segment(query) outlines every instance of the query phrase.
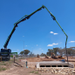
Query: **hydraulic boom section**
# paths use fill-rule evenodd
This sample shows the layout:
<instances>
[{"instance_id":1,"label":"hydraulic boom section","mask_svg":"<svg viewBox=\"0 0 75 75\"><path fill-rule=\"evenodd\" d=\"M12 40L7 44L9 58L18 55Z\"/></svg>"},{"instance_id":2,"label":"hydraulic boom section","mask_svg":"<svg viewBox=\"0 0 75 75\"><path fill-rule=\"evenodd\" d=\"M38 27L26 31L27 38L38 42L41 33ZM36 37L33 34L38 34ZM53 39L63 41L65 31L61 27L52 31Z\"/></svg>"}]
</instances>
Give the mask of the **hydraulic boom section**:
<instances>
[{"instance_id":1,"label":"hydraulic boom section","mask_svg":"<svg viewBox=\"0 0 75 75\"><path fill-rule=\"evenodd\" d=\"M7 39L4 45L4 50L8 49L7 48L7 46L9 42L11 37L19 23L28 19L34 14L42 9L44 9L44 8L48 11L51 16L53 20L55 20L58 25L66 36L65 49L66 47L68 36L67 35L59 24L56 19L54 15L43 5L41 6L43 7L41 7L29 15L26 15L24 16L20 19L14 24L14 27ZM66 49L66 51L67 51L67 50Z\"/></svg>"},{"instance_id":2,"label":"hydraulic boom section","mask_svg":"<svg viewBox=\"0 0 75 75\"><path fill-rule=\"evenodd\" d=\"M6 43L4 44L4 48L7 48L7 46L9 42L11 37L19 23L28 19L34 14L38 11L39 11L43 8L45 7L43 6L41 7L29 15L26 15L24 16L14 24L14 27L12 31L8 37Z\"/></svg>"}]
</instances>

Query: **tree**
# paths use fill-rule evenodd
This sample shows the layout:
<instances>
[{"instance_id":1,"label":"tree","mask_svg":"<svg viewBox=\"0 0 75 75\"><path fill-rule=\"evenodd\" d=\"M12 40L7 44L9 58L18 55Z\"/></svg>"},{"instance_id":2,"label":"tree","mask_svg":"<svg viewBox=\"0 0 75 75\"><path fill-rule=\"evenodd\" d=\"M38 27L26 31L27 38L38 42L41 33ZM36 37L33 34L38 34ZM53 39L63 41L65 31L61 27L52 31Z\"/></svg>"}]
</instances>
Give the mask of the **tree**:
<instances>
[{"instance_id":1,"label":"tree","mask_svg":"<svg viewBox=\"0 0 75 75\"><path fill-rule=\"evenodd\" d=\"M53 51L56 56L59 48L53 48Z\"/></svg>"},{"instance_id":2,"label":"tree","mask_svg":"<svg viewBox=\"0 0 75 75\"><path fill-rule=\"evenodd\" d=\"M53 52L53 50L52 49L48 49L48 52L46 54L49 56L51 56L51 52Z\"/></svg>"},{"instance_id":3,"label":"tree","mask_svg":"<svg viewBox=\"0 0 75 75\"><path fill-rule=\"evenodd\" d=\"M28 50L24 50L24 54L26 55L30 53L30 51Z\"/></svg>"},{"instance_id":4,"label":"tree","mask_svg":"<svg viewBox=\"0 0 75 75\"><path fill-rule=\"evenodd\" d=\"M29 55L30 56L35 56L31 51Z\"/></svg>"},{"instance_id":5,"label":"tree","mask_svg":"<svg viewBox=\"0 0 75 75\"><path fill-rule=\"evenodd\" d=\"M21 51L20 54L24 54L24 51Z\"/></svg>"},{"instance_id":6,"label":"tree","mask_svg":"<svg viewBox=\"0 0 75 75\"><path fill-rule=\"evenodd\" d=\"M25 51L21 51L20 54L25 54L26 55L30 53L30 51L28 50L23 50Z\"/></svg>"},{"instance_id":7,"label":"tree","mask_svg":"<svg viewBox=\"0 0 75 75\"><path fill-rule=\"evenodd\" d=\"M75 49L75 47L71 47L69 48Z\"/></svg>"},{"instance_id":8,"label":"tree","mask_svg":"<svg viewBox=\"0 0 75 75\"><path fill-rule=\"evenodd\" d=\"M73 56L71 55L75 55L75 51L74 48L67 48L68 54L68 55Z\"/></svg>"},{"instance_id":9,"label":"tree","mask_svg":"<svg viewBox=\"0 0 75 75\"><path fill-rule=\"evenodd\" d=\"M59 48L58 51L58 52L62 57L62 55L66 55L66 51L64 47L63 49Z\"/></svg>"},{"instance_id":10,"label":"tree","mask_svg":"<svg viewBox=\"0 0 75 75\"><path fill-rule=\"evenodd\" d=\"M43 54L42 52L40 56L45 56L44 52Z\"/></svg>"},{"instance_id":11,"label":"tree","mask_svg":"<svg viewBox=\"0 0 75 75\"><path fill-rule=\"evenodd\" d=\"M55 54L56 56L58 54L62 56L65 55L66 55L66 49L65 48L61 49L63 48L54 48L52 49L48 49L48 52L46 53L49 57L51 54L51 52ZM69 47L71 48L67 48L67 51L68 55L72 56L75 55L75 47Z\"/></svg>"}]
</instances>

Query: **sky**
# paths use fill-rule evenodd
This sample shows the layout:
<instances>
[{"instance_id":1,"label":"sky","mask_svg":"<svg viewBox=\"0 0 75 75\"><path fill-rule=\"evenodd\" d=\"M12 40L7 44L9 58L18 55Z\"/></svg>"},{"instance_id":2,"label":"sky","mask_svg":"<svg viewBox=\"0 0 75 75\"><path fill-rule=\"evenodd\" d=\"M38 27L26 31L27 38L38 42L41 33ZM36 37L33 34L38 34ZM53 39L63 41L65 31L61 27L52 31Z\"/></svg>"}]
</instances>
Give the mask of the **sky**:
<instances>
[{"instance_id":1,"label":"sky","mask_svg":"<svg viewBox=\"0 0 75 75\"><path fill-rule=\"evenodd\" d=\"M56 18L56 19L61 26L64 30L67 35L68 35L67 48L71 47L75 47L75 0L0 0L0 49L5 47L3 47L7 39L7 38L11 32L14 26L14 23L18 21L19 19L25 15L29 15L30 14L39 8L43 5L45 5L48 9ZM65 47L65 43L66 37L60 28L55 21L51 18L50 14L45 10L47 9L43 9L39 11L32 16L27 20L24 21L19 24L18 25L18 26L12 36L7 47L7 48L12 50L12 52L17 52L19 53L25 49L27 49L31 51L32 53L37 54L45 53L49 50L47 49L57 48L55 47L63 48Z\"/></svg>"}]
</instances>

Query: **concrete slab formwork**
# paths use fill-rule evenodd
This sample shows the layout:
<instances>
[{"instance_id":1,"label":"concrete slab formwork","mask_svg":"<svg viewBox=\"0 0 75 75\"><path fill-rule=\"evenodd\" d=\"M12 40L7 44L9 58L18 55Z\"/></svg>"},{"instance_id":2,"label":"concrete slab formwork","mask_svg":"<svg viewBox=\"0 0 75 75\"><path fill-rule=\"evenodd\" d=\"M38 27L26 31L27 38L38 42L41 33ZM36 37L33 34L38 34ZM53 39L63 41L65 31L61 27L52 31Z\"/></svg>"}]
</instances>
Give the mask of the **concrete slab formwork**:
<instances>
[{"instance_id":1,"label":"concrete slab formwork","mask_svg":"<svg viewBox=\"0 0 75 75\"><path fill-rule=\"evenodd\" d=\"M39 62L36 64L36 68L45 67L67 67L74 68L74 65L70 63L59 61L42 61L44 62Z\"/></svg>"}]
</instances>

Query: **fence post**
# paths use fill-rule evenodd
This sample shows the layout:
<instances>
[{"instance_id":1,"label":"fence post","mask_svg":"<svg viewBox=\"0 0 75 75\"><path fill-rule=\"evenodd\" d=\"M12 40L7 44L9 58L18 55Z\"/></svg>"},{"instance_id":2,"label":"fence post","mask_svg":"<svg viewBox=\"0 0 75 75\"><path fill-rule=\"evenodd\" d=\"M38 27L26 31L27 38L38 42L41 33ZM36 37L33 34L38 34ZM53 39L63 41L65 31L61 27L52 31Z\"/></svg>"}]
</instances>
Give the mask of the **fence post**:
<instances>
[{"instance_id":1,"label":"fence post","mask_svg":"<svg viewBox=\"0 0 75 75\"><path fill-rule=\"evenodd\" d=\"M14 62L15 64L15 55L13 55Z\"/></svg>"},{"instance_id":2,"label":"fence post","mask_svg":"<svg viewBox=\"0 0 75 75\"><path fill-rule=\"evenodd\" d=\"M2 61L2 56L0 56L0 61Z\"/></svg>"}]
</instances>

